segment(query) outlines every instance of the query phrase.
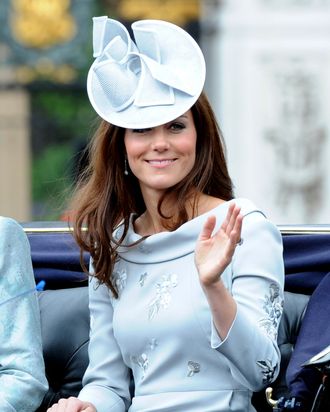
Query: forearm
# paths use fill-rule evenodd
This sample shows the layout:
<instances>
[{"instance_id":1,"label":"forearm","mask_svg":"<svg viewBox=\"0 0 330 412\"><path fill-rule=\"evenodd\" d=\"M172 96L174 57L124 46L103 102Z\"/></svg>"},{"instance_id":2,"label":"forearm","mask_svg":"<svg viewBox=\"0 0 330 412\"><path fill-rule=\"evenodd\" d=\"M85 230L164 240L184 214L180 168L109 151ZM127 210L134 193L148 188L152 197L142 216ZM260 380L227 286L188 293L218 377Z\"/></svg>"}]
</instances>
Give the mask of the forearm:
<instances>
[{"instance_id":1,"label":"forearm","mask_svg":"<svg viewBox=\"0 0 330 412\"><path fill-rule=\"evenodd\" d=\"M90 281L89 288L89 305L91 320L91 326L89 348L89 364L83 378L83 388L79 394L79 399L86 402L92 402L98 412L108 411L123 412L129 408L130 402L130 394L129 390L130 376L130 372L123 360L121 351L114 336L113 325L112 321L113 317L113 308L108 289L106 285L98 285L97 279L93 277Z\"/></svg>"},{"instance_id":2,"label":"forearm","mask_svg":"<svg viewBox=\"0 0 330 412\"><path fill-rule=\"evenodd\" d=\"M220 277L218 281L210 285L203 285L202 283L202 288L205 294L209 304L213 319L214 325L221 339L224 340L228 333L235 318L237 310L237 306L235 300L227 290L222 281Z\"/></svg>"},{"instance_id":3,"label":"forearm","mask_svg":"<svg viewBox=\"0 0 330 412\"><path fill-rule=\"evenodd\" d=\"M240 212L240 208L233 203L228 208L227 215L220 228L215 231L216 223L216 216L209 216L202 229L196 244L195 253L195 263L201 286L207 298L213 318L214 325L221 339L224 339L227 335L235 318L237 308L236 303L232 296L227 290L223 283L221 276L231 262L234 253L241 236L242 223L243 217Z\"/></svg>"}]
</instances>

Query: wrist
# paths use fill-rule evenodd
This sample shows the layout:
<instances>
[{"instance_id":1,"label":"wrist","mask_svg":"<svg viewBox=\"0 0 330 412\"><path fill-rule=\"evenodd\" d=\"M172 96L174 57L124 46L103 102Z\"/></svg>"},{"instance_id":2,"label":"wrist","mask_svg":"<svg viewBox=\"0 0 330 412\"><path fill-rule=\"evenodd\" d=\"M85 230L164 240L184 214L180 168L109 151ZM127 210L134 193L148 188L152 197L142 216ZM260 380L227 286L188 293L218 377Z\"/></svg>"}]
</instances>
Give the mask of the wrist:
<instances>
[{"instance_id":1,"label":"wrist","mask_svg":"<svg viewBox=\"0 0 330 412\"><path fill-rule=\"evenodd\" d=\"M220 290L224 288L224 285L220 275L216 279L212 278L204 278L200 277L200 283L203 289L206 290Z\"/></svg>"}]
</instances>

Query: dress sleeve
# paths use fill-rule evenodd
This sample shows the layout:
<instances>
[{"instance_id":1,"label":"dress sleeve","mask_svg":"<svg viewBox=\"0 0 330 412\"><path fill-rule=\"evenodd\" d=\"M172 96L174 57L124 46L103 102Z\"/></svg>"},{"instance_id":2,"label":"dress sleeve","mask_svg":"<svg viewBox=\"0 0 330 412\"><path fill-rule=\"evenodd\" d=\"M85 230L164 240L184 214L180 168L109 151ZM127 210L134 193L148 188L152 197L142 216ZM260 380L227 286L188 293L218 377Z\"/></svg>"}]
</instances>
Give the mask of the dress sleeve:
<instances>
[{"instance_id":1,"label":"dress sleeve","mask_svg":"<svg viewBox=\"0 0 330 412\"><path fill-rule=\"evenodd\" d=\"M130 394L129 390L130 378L130 370L124 363L121 352L113 333L113 309L111 293L106 285L99 285L98 280L92 276L89 286L90 329L89 358L89 364L87 369L83 378L83 388L78 396L80 400L91 402L96 408L98 412L123 412L127 410L130 403Z\"/></svg>"},{"instance_id":2,"label":"dress sleeve","mask_svg":"<svg viewBox=\"0 0 330 412\"><path fill-rule=\"evenodd\" d=\"M12 219L0 217L0 382L0 411L5 412L28 412L34 410L39 406L48 387L45 375L40 324L40 316L31 259L29 242L21 227Z\"/></svg>"},{"instance_id":3,"label":"dress sleeve","mask_svg":"<svg viewBox=\"0 0 330 412\"><path fill-rule=\"evenodd\" d=\"M236 379L251 390L256 391L260 390L274 380L278 374L280 365L280 353L277 343L277 332L283 309L284 270L282 238L278 229L259 212L254 212L244 217L242 231L242 244L237 247L230 267L232 280L231 292L237 304L237 313L229 332L222 342L212 322L211 345L228 359L232 374Z\"/></svg>"}]
</instances>

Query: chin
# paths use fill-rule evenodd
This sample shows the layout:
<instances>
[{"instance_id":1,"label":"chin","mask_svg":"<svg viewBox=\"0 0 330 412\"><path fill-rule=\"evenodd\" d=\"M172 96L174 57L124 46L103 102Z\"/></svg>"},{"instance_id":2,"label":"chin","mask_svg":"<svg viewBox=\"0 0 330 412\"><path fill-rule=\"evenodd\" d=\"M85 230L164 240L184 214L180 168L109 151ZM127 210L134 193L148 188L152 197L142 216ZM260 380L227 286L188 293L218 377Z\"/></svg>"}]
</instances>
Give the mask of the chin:
<instances>
[{"instance_id":1,"label":"chin","mask_svg":"<svg viewBox=\"0 0 330 412\"><path fill-rule=\"evenodd\" d=\"M172 182L168 182L168 181L166 182L161 182L150 184L149 187L155 190L163 190L163 191L168 189L172 187L178 183L178 181Z\"/></svg>"}]
</instances>

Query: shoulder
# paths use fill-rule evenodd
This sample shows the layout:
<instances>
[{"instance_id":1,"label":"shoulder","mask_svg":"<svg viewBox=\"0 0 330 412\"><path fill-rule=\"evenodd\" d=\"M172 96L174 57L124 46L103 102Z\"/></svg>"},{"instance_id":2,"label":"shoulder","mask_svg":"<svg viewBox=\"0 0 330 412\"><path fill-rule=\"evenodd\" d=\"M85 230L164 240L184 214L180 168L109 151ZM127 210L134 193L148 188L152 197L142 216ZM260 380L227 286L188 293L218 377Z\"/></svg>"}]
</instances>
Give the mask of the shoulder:
<instances>
[{"instance_id":1,"label":"shoulder","mask_svg":"<svg viewBox=\"0 0 330 412\"><path fill-rule=\"evenodd\" d=\"M13 219L8 217L0 216L0 229L1 231L10 230L18 230L22 231L23 230L22 228L17 221Z\"/></svg>"},{"instance_id":2,"label":"shoulder","mask_svg":"<svg viewBox=\"0 0 330 412\"><path fill-rule=\"evenodd\" d=\"M236 276L249 273L254 273L257 277L263 274L265 278L269 278L273 281L283 286L284 280L283 243L281 233L279 229L272 221L268 219L260 209L254 207L254 203L244 201L243 218L241 237L241 241L235 251L233 262L234 271Z\"/></svg>"},{"instance_id":3,"label":"shoulder","mask_svg":"<svg viewBox=\"0 0 330 412\"><path fill-rule=\"evenodd\" d=\"M242 231L245 236L250 235L254 237L257 236L257 239L262 237L262 233L267 234L281 241L281 237L280 232L276 225L270 220L268 218L264 212L252 201L248 199L244 198L237 198L232 201L241 207L241 212L243 215L243 222Z\"/></svg>"},{"instance_id":4,"label":"shoulder","mask_svg":"<svg viewBox=\"0 0 330 412\"><path fill-rule=\"evenodd\" d=\"M266 216L262 209L257 206L252 200L245 198L235 198L222 203L217 208L213 210L215 214L217 214L220 218L224 218L230 205L234 203L235 204L240 207L243 218L243 227L245 222L250 223L263 221L261 222L269 221Z\"/></svg>"},{"instance_id":5,"label":"shoulder","mask_svg":"<svg viewBox=\"0 0 330 412\"><path fill-rule=\"evenodd\" d=\"M0 244L3 243L12 243L19 242L19 243L28 241L27 240L27 239L23 229L16 220L12 219L12 218L0 216Z\"/></svg>"},{"instance_id":6,"label":"shoulder","mask_svg":"<svg viewBox=\"0 0 330 412\"><path fill-rule=\"evenodd\" d=\"M240 206L241 210L241 214L242 213L244 217L250 214L256 213L256 216L267 218L263 212L252 200L245 198L234 198L231 202L235 203L236 205Z\"/></svg>"},{"instance_id":7,"label":"shoulder","mask_svg":"<svg viewBox=\"0 0 330 412\"><path fill-rule=\"evenodd\" d=\"M18 222L13 219L5 217L0 217L0 284L1 288L5 286L7 295L15 295L19 289L30 284L32 288L34 282L29 241L23 229Z\"/></svg>"}]
</instances>

